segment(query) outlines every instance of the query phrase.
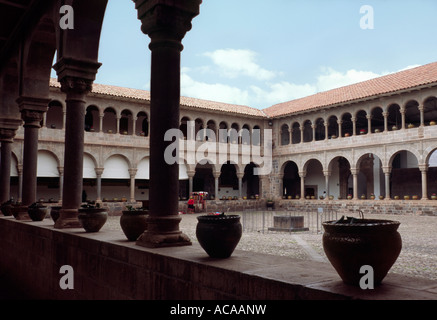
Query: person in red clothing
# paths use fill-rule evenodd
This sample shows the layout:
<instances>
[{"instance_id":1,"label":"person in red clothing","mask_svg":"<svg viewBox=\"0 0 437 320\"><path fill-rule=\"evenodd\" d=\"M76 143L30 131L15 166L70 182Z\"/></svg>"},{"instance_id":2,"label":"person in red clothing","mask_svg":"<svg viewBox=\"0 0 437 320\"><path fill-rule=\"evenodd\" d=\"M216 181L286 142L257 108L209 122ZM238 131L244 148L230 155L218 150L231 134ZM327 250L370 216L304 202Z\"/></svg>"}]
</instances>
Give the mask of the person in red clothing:
<instances>
[{"instance_id":1,"label":"person in red clothing","mask_svg":"<svg viewBox=\"0 0 437 320\"><path fill-rule=\"evenodd\" d=\"M193 198L191 196L190 199L188 201L188 213L194 213L195 211L194 203L195 203Z\"/></svg>"}]
</instances>

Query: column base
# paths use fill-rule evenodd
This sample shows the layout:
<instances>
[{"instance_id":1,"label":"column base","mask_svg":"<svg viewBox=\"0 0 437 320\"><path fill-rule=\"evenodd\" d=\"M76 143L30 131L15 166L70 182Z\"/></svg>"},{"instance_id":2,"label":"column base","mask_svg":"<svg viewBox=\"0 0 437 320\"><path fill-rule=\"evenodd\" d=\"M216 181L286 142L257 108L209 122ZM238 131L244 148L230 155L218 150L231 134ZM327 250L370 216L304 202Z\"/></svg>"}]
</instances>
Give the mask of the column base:
<instances>
[{"instance_id":1,"label":"column base","mask_svg":"<svg viewBox=\"0 0 437 320\"><path fill-rule=\"evenodd\" d=\"M182 219L178 216L160 217L150 217L147 219L148 225L148 229L137 239L136 244L137 245L149 248L157 248L170 247L185 246L192 245L192 243L188 236L183 233L179 230L179 223Z\"/></svg>"},{"instance_id":2,"label":"column base","mask_svg":"<svg viewBox=\"0 0 437 320\"><path fill-rule=\"evenodd\" d=\"M55 229L67 229L78 228L82 228L82 224L80 222L78 218L78 210L76 209L61 209L60 212L60 216L57 220L54 226Z\"/></svg>"}]
</instances>

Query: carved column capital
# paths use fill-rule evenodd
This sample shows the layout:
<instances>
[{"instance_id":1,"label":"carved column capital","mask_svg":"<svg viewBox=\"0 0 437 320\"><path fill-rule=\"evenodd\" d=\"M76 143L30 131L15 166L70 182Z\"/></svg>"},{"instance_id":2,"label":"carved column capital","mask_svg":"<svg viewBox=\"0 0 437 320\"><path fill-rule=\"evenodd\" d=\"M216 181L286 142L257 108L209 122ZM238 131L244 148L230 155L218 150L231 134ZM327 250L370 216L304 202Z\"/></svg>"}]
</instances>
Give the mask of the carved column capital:
<instances>
[{"instance_id":1,"label":"carved column capital","mask_svg":"<svg viewBox=\"0 0 437 320\"><path fill-rule=\"evenodd\" d=\"M180 42L188 31L191 30L192 26L191 22L193 18L199 14L199 7L203 0L170 1L162 0L134 0L136 8L138 12L138 18L142 23L142 28L143 33L148 34L152 40L151 48L158 43L162 44L165 42L167 46L172 45L178 46L182 50L182 46ZM175 42L169 41L170 40L175 40Z\"/></svg>"},{"instance_id":2,"label":"carved column capital","mask_svg":"<svg viewBox=\"0 0 437 320\"><path fill-rule=\"evenodd\" d=\"M43 119L43 115L48 109L48 104L51 100L43 98L27 97L22 96L17 99L17 102L20 110L22 119L24 122L24 127L33 127L40 128L40 123Z\"/></svg>"},{"instance_id":3,"label":"carved column capital","mask_svg":"<svg viewBox=\"0 0 437 320\"><path fill-rule=\"evenodd\" d=\"M2 143L6 142L7 143L13 143L15 135L16 135L16 130L0 128L0 142Z\"/></svg>"},{"instance_id":4,"label":"carved column capital","mask_svg":"<svg viewBox=\"0 0 437 320\"><path fill-rule=\"evenodd\" d=\"M137 173L138 169L134 168L135 169L128 169L128 170L131 180L133 177L134 179Z\"/></svg>"},{"instance_id":5,"label":"carved column capital","mask_svg":"<svg viewBox=\"0 0 437 320\"><path fill-rule=\"evenodd\" d=\"M61 91L65 93L87 94L92 91L93 80L85 79L68 76L66 77L65 77L60 80L61 86Z\"/></svg>"},{"instance_id":6,"label":"carved column capital","mask_svg":"<svg viewBox=\"0 0 437 320\"><path fill-rule=\"evenodd\" d=\"M101 177L103 173L104 169L105 168L95 168L95 170L97 177Z\"/></svg>"}]
</instances>

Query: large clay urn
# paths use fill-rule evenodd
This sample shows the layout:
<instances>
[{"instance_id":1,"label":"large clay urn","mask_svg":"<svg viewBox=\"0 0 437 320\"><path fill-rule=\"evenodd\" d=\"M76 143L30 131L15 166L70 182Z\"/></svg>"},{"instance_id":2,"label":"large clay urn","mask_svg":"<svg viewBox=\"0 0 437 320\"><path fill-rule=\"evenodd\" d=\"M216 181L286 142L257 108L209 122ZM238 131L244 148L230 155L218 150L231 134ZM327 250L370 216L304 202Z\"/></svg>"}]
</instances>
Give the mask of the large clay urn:
<instances>
[{"instance_id":1,"label":"large clay urn","mask_svg":"<svg viewBox=\"0 0 437 320\"><path fill-rule=\"evenodd\" d=\"M371 219L348 219L344 220L324 222L323 247L327 257L340 276L344 283L358 286L363 275L359 270L364 266L372 266L374 273L374 284L379 285L382 281L399 256L402 246L402 241L398 229L400 223L396 221Z\"/></svg>"},{"instance_id":2,"label":"large clay urn","mask_svg":"<svg viewBox=\"0 0 437 320\"><path fill-rule=\"evenodd\" d=\"M143 232L147 230L147 222L148 210L126 210L122 211L122 215L120 218L120 225L123 232L129 241L136 241Z\"/></svg>"},{"instance_id":3,"label":"large clay urn","mask_svg":"<svg viewBox=\"0 0 437 320\"><path fill-rule=\"evenodd\" d=\"M107 210L103 208L83 208L79 209L79 213L78 218L86 232L91 233L98 232L103 226L106 223L108 216Z\"/></svg>"},{"instance_id":4,"label":"large clay urn","mask_svg":"<svg viewBox=\"0 0 437 320\"><path fill-rule=\"evenodd\" d=\"M42 204L35 203L28 207L28 213L32 221L42 221L47 217L50 215L51 207L42 205Z\"/></svg>"},{"instance_id":5,"label":"large clay urn","mask_svg":"<svg viewBox=\"0 0 437 320\"><path fill-rule=\"evenodd\" d=\"M240 222L240 215L205 215L197 217L198 223L196 229L196 236L201 246L211 258L226 258L230 257L241 239L242 233L242 226Z\"/></svg>"},{"instance_id":6,"label":"large clay urn","mask_svg":"<svg viewBox=\"0 0 437 320\"><path fill-rule=\"evenodd\" d=\"M12 216L12 210L13 206L12 203L5 203L3 204L2 204L0 208L1 208L1 212L2 212L4 216Z\"/></svg>"}]
</instances>

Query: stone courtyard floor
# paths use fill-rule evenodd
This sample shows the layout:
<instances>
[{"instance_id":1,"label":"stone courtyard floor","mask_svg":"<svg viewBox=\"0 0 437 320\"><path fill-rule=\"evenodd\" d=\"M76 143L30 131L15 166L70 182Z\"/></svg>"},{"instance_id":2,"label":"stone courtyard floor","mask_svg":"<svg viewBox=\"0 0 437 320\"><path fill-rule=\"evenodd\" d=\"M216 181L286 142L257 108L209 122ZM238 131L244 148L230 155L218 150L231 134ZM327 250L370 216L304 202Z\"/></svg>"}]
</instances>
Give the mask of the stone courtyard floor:
<instances>
[{"instance_id":1,"label":"stone courtyard floor","mask_svg":"<svg viewBox=\"0 0 437 320\"><path fill-rule=\"evenodd\" d=\"M437 280L437 216L424 216L390 215L374 214L371 218L394 220L401 222L399 229L403 242L403 247L399 257L390 272L411 276ZM310 232L286 233L272 232L268 231L263 233L254 231L256 232L244 232L237 249L242 250L290 257L307 260L328 261L324 253L322 245L322 233ZM188 235L193 243L197 242L195 231L199 214L187 214L181 215L182 221L179 228L187 235ZM102 231L106 228L119 228L119 217L109 217L108 222L103 228Z\"/></svg>"}]
</instances>

